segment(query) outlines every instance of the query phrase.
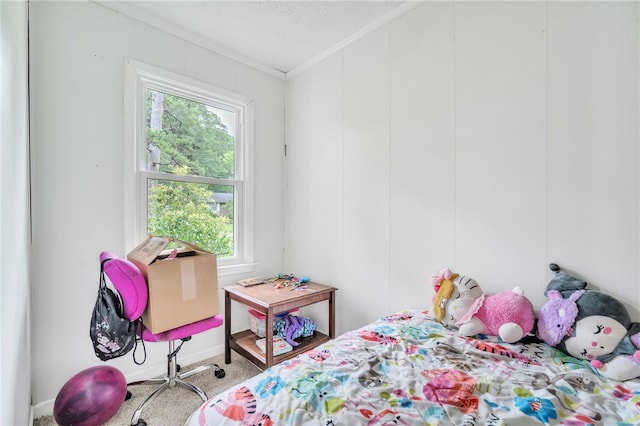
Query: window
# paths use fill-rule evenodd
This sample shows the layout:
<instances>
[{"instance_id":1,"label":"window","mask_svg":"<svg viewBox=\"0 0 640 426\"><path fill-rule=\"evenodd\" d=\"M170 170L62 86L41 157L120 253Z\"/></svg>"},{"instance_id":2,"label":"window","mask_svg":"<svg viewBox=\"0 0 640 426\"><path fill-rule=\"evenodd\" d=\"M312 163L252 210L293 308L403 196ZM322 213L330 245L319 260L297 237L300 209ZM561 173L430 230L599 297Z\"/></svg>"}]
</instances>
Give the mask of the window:
<instances>
[{"instance_id":1,"label":"window","mask_svg":"<svg viewBox=\"0 0 640 426\"><path fill-rule=\"evenodd\" d=\"M247 267L252 261L252 234L251 189L252 101L245 97L172 73L127 58L126 67L125 96L125 241L130 249L148 234L169 236L196 244L216 254L221 267Z\"/></svg>"}]
</instances>

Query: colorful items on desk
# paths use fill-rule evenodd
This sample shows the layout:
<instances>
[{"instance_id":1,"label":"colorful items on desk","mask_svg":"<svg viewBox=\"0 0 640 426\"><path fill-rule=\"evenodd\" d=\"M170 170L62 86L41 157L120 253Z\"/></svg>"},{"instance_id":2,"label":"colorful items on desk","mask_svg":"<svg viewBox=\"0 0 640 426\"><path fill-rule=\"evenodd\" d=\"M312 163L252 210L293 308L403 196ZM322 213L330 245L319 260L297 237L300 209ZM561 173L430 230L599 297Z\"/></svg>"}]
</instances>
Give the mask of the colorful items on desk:
<instances>
[{"instance_id":1,"label":"colorful items on desk","mask_svg":"<svg viewBox=\"0 0 640 426\"><path fill-rule=\"evenodd\" d=\"M305 283L310 282L310 277L306 276L296 277L294 273L288 274L278 274L278 276L272 278L267 282L274 284L275 288L279 289L287 287L291 287L290 291L299 288Z\"/></svg>"}]
</instances>

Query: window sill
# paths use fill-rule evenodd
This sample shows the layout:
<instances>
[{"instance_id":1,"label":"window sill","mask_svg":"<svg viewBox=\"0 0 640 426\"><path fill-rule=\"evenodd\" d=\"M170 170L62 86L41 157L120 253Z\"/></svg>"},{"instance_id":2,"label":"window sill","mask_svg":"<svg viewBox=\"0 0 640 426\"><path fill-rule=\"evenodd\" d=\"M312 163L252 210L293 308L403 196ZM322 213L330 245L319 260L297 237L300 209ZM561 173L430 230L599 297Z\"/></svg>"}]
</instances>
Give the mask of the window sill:
<instances>
[{"instance_id":1,"label":"window sill","mask_svg":"<svg viewBox=\"0 0 640 426\"><path fill-rule=\"evenodd\" d=\"M242 263L240 264L218 265L218 273L220 277L236 275L255 271L256 263Z\"/></svg>"}]
</instances>

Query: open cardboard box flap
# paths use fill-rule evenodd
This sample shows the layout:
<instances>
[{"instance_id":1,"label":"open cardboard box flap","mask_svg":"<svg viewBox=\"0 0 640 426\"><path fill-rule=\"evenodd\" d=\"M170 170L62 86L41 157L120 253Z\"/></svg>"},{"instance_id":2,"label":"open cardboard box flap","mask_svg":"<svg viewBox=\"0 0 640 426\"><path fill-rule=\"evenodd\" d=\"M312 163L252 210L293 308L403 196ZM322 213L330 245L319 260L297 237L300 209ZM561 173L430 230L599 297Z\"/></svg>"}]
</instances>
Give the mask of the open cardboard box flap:
<instances>
[{"instance_id":1,"label":"open cardboard box flap","mask_svg":"<svg viewBox=\"0 0 640 426\"><path fill-rule=\"evenodd\" d=\"M172 250L167 248L170 242L174 242L180 246L177 250L178 256L192 252L203 254L211 254L210 252L192 243L187 242L175 239L173 237L157 236L150 235L148 238L127 254L128 259L148 266L158 259L163 259L169 256Z\"/></svg>"}]
</instances>

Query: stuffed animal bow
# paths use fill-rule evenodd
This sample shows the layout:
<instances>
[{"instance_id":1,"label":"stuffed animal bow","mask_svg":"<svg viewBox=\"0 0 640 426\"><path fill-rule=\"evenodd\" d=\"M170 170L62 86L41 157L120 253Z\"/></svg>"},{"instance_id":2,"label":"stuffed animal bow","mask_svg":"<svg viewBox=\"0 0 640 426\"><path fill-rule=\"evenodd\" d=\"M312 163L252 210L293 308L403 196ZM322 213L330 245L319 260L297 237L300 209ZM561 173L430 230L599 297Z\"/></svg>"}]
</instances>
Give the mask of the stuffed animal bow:
<instances>
[{"instance_id":1,"label":"stuffed animal bow","mask_svg":"<svg viewBox=\"0 0 640 426\"><path fill-rule=\"evenodd\" d=\"M545 293L549 300L542 306L538 315L537 336L546 343L573 357L590 361L591 366L598 370L603 376L616 380L623 381L640 376L640 323L631 322L628 312L624 305L615 298L607 294L586 289L586 282L561 270L557 264L552 263L548 267L557 274L548 284Z\"/></svg>"},{"instance_id":2,"label":"stuffed animal bow","mask_svg":"<svg viewBox=\"0 0 640 426\"><path fill-rule=\"evenodd\" d=\"M483 292L477 282L472 278L452 273L449 269L444 269L431 277L435 292L432 310L437 320L449 327L457 327L460 333L465 336L480 334L499 336L504 342L512 343L521 339L533 330L535 319L535 313L532 303L523 295L523 291L518 286L512 290L489 295Z\"/></svg>"}]
</instances>

